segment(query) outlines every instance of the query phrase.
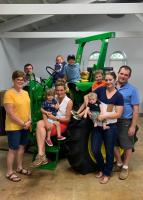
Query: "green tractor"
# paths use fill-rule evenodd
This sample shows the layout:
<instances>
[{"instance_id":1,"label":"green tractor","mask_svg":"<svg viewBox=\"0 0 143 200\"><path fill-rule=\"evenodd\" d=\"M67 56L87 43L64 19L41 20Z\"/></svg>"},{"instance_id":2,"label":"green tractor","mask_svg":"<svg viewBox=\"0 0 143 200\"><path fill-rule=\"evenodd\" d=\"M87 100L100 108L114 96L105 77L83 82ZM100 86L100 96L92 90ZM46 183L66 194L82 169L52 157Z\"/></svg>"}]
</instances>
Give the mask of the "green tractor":
<instances>
[{"instance_id":1,"label":"green tractor","mask_svg":"<svg viewBox=\"0 0 143 200\"><path fill-rule=\"evenodd\" d=\"M67 131L67 140L64 142L57 142L57 146L51 147L46 146L46 152L55 153L55 160L52 162L39 168L46 169L55 169L58 161L59 153L61 146L64 145L64 151L66 151L66 156L72 168L81 173L81 174L85 174L96 170L96 162L92 153L90 142L90 134L93 128L92 122L88 119L84 119L80 121L76 121L73 118L69 124L69 127ZM78 82L76 85L78 92L72 89L69 93L74 101L74 107L79 107L83 101L83 97L90 91L93 83L93 75L96 70L101 69L104 71L105 69L104 65L108 46L109 39L115 37L115 32L109 32L105 33L79 39L77 39L75 43L79 45L76 56L76 62L81 63L82 56L84 47L87 42L95 41L99 40L101 41L101 45L99 57L97 62L90 71L89 78L88 82ZM53 76L55 72L52 68L47 66L46 69L50 76L47 80L42 80L42 83L40 84L33 80L30 81L29 86L29 92L31 100L31 106L32 124L30 136L32 143L36 144L35 136L34 135L37 121L41 119L42 117L40 110L41 104L43 100L44 93L45 89L51 88L53 83ZM36 155L36 150L35 153Z\"/></svg>"}]
</instances>

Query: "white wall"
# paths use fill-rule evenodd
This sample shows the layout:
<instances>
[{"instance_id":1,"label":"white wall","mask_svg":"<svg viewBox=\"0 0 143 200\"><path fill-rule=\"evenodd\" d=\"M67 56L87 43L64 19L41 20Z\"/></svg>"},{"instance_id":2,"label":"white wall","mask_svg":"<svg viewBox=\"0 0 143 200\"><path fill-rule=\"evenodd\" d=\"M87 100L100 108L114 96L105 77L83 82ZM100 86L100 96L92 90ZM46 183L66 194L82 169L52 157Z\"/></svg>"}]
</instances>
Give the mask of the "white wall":
<instances>
[{"instance_id":1,"label":"white wall","mask_svg":"<svg viewBox=\"0 0 143 200\"><path fill-rule=\"evenodd\" d=\"M11 76L13 71L19 68L20 62L19 42L19 40L17 39L1 39L0 42L0 58L1 56L0 63L0 90L6 89L10 87L12 82L11 81Z\"/></svg>"},{"instance_id":2,"label":"white wall","mask_svg":"<svg viewBox=\"0 0 143 200\"><path fill-rule=\"evenodd\" d=\"M55 62L55 59L56 55L61 54L66 58L68 54L74 54L72 53L76 52L76 46L73 39L23 39L25 40L21 40L20 47L21 45L21 62L23 66L27 63L32 63L34 67L34 72L35 72L37 76L42 76L40 77L46 78L48 74L47 73L45 68L47 65L52 66L54 66Z\"/></svg>"},{"instance_id":3,"label":"white wall","mask_svg":"<svg viewBox=\"0 0 143 200\"><path fill-rule=\"evenodd\" d=\"M65 58L66 58L68 54L76 54L77 46L74 42L76 40L72 39L24 39L20 41L21 61L22 65L23 65L28 62L32 63L34 66L34 70L36 75L39 76L46 78L47 76L45 69L45 66L49 65L53 67L56 55L61 54L65 56ZM133 73L130 82L134 84L138 89L140 93L141 99L141 112L143 112L143 95L142 91L143 87L142 80L143 82L142 73L143 69L142 68L143 59L142 55L143 43L143 38L118 38L116 39L111 39L109 43L109 45L106 62L106 66L109 66L109 57L111 53L115 51L120 50L125 52L127 56L127 64L132 67ZM95 50L99 50L99 46L100 42L94 42L86 45L84 51L83 56L84 64L84 68L87 66L88 62L89 55Z\"/></svg>"}]
</instances>

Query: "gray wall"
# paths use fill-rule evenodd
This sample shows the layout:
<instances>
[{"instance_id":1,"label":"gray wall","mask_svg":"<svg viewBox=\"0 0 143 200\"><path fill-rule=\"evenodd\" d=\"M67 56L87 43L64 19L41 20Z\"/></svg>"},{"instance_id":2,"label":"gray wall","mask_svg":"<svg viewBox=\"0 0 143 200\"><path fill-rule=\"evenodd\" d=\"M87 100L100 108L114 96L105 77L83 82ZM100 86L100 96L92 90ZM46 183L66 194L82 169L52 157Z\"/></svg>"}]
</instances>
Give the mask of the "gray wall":
<instances>
[{"instance_id":1,"label":"gray wall","mask_svg":"<svg viewBox=\"0 0 143 200\"><path fill-rule=\"evenodd\" d=\"M49 65L53 67L56 55L61 54L66 58L68 54L75 54L77 49L77 45L74 43L75 39L24 39L20 41L21 63L23 65L28 62L32 63L33 64L36 75L45 78L48 76L45 69L45 66ZM109 45L106 62L106 66L109 66L109 56L110 56L112 52L119 50L124 51L127 56L127 64L132 67L133 73L130 82L134 84L138 89L140 93L141 99L141 106L140 111L143 112L143 96L142 91L143 87L142 80L142 71L143 71L142 67L143 59L142 55L143 43L143 38L117 38L115 39L111 39L109 43ZM89 56L93 51L98 50L99 50L99 42L94 42L86 45L83 53L84 69L88 64L88 60Z\"/></svg>"},{"instance_id":2,"label":"gray wall","mask_svg":"<svg viewBox=\"0 0 143 200\"><path fill-rule=\"evenodd\" d=\"M17 39L1 39L0 42L0 57L1 55L0 64L0 90L6 89L10 87L12 83L11 79L11 75L14 70L18 68L19 68L20 62L19 42L19 40Z\"/></svg>"}]
</instances>

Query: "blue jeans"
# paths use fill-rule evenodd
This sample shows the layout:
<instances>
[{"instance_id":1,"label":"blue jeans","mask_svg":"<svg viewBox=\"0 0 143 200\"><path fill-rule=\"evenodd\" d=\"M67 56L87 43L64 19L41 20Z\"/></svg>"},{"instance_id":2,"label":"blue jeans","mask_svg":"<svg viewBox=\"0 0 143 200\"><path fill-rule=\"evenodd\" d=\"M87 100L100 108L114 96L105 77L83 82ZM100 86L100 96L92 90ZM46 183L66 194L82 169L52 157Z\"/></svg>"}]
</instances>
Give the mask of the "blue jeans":
<instances>
[{"instance_id":1,"label":"blue jeans","mask_svg":"<svg viewBox=\"0 0 143 200\"><path fill-rule=\"evenodd\" d=\"M110 128L105 130L103 130L103 128L99 126L95 127L93 132L92 135L91 140L92 150L94 154L95 158L97 162L97 166L99 171L102 171L104 175L109 176L110 176L112 171L114 159L114 147L116 142L117 136L117 127L116 123L114 124L109 124ZM101 152L101 148L103 141L104 143L104 144L106 152L106 162L104 162L103 156Z\"/></svg>"}]
</instances>

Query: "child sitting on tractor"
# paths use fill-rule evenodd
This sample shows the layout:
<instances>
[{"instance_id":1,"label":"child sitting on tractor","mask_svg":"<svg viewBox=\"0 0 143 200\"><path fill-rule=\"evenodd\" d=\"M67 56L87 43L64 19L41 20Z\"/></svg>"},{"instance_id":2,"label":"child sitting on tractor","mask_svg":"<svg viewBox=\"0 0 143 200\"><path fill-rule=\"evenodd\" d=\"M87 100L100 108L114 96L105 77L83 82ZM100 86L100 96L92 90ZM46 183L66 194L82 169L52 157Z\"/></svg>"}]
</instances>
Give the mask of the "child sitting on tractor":
<instances>
[{"instance_id":1,"label":"child sitting on tractor","mask_svg":"<svg viewBox=\"0 0 143 200\"><path fill-rule=\"evenodd\" d=\"M57 113L59 108L59 105L56 99L55 98L55 91L56 90L52 89L46 91L46 96L45 94L46 99L42 104L41 111L43 115L43 120L48 120L48 123L47 136L45 140L48 146L53 146L53 144L51 140L51 130L52 124L55 124L57 131L57 139L60 140L64 140L67 138L61 135L61 130L59 121L56 121L52 119L50 119L49 115L50 113L55 116L56 116ZM47 124L46 122L45 124Z\"/></svg>"},{"instance_id":2,"label":"child sitting on tractor","mask_svg":"<svg viewBox=\"0 0 143 200\"><path fill-rule=\"evenodd\" d=\"M66 64L65 60L64 62L64 57L62 55L58 55L56 58L55 71L55 73L53 79L54 84L55 84L57 80L61 78L61 79L64 78L64 68Z\"/></svg>"},{"instance_id":3,"label":"child sitting on tractor","mask_svg":"<svg viewBox=\"0 0 143 200\"><path fill-rule=\"evenodd\" d=\"M68 64L66 65L65 66L64 70L65 78L68 83L69 90L70 89L75 89L76 87L76 81L77 83L80 79L80 65L77 63L75 63L75 55L68 55L67 60Z\"/></svg>"},{"instance_id":4,"label":"child sitting on tractor","mask_svg":"<svg viewBox=\"0 0 143 200\"><path fill-rule=\"evenodd\" d=\"M75 114L73 117L73 118L77 119L79 119L79 115L81 119L81 117L87 118L87 114L90 117L94 124L94 127L96 127L99 122L98 120L98 116L99 114L103 114L104 112L104 106L102 103L101 105L99 101L98 101L96 93L92 92L90 92L87 96L88 100L88 104L86 108L80 113L79 112L78 118L77 118ZM104 120L102 123L103 129L105 130L110 128L111 127L107 126L107 122Z\"/></svg>"},{"instance_id":5,"label":"child sitting on tractor","mask_svg":"<svg viewBox=\"0 0 143 200\"><path fill-rule=\"evenodd\" d=\"M106 83L103 79L103 72L102 70L98 70L96 71L95 72L95 81L92 86L92 91L94 91L98 88L102 86L106 86ZM88 104L88 99L86 94L84 97L84 101L83 103L78 110L79 111L72 111L72 114L77 116L76 117L76 118L81 117L80 114L87 106Z\"/></svg>"}]
</instances>

